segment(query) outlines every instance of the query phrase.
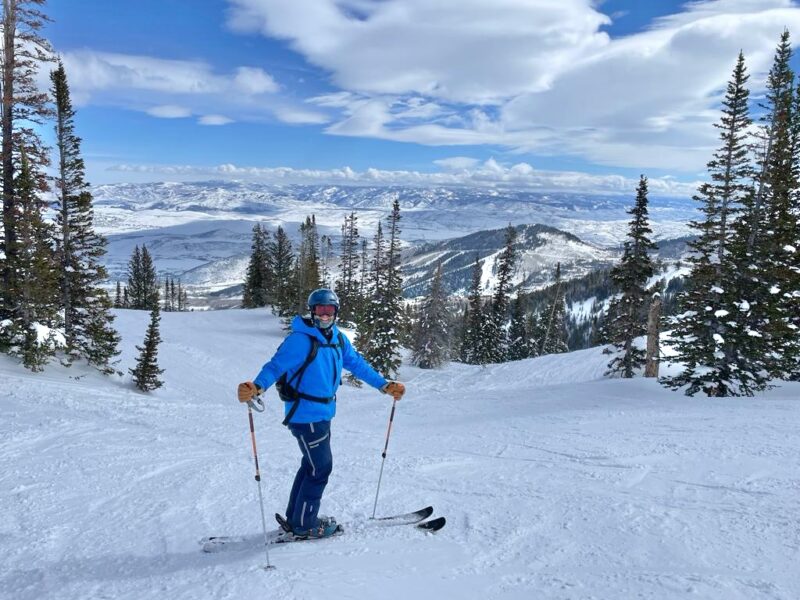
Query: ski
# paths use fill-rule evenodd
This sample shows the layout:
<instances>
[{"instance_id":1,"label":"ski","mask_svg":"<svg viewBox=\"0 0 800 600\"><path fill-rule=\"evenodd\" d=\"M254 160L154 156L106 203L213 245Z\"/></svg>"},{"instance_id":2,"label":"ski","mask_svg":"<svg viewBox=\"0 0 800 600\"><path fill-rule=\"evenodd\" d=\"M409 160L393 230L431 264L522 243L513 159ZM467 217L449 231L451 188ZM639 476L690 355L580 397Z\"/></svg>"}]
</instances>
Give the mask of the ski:
<instances>
[{"instance_id":1,"label":"ski","mask_svg":"<svg viewBox=\"0 0 800 600\"><path fill-rule=\"evenodd\" d=\"M413 524L423 521L432 515L434 510L432 506L427 506L427 507L414 511L406 513L375 518L368 521L375 522L381 525L390 525Z\"/></svg>"},{"instance_id":2,"label":"ski","mask_svg":"<svg viewBox=\"0 0 800 600\"><path fill-rule=\"evenodd\" d=\"M433 513L433 506L429 506L411 512L365 520L364 522L383 526L404 525L414 525L422 531L435 532L443 528L446 522L445 517L439 517L426 521ZM263 543L263 536L255 535L247 536L211 536L203 538L199 541L203 552L212 553L224 550L243 550ZM329 538L297 538L288 529L288 524L283 516L276 513L275 518L281 528L269 532L267 537L270 544L280 544L304 541L317 541ZM337 537L345 533L341 525L338 530L330 537Z\"/></svg>"},{"instance_id":3,"label":"ski","mask_svg":"<svg viewBox=\"0 0 800 600\"><path fill-rule=\"evenodd\" d=\"M415 526L419 529L430 532L435 532L441 530L445 526L446 522L446 517L439 517L428 521L420 522Z\"/></svg>"}]
</instances>

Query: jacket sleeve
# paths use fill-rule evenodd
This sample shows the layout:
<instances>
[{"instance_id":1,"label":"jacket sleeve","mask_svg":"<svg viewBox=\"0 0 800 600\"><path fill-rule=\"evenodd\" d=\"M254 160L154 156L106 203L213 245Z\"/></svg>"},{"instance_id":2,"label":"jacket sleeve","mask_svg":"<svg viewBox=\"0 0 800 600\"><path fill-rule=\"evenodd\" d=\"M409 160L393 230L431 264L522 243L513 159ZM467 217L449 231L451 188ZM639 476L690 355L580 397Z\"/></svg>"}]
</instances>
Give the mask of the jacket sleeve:
<instances>
[{"instance_id":1,"label":"jacket sleeve","mask_svg":"<svg viewBox=\"0 0 800 600\"><path fill-rule=\"evenodd\" d=\"M363 357L352 345L347 337L343 335L344 339L343 360L343 366L354 375L358 378L364 381L373 387L379 389L387 383L387 380L371 367Z\"/></svg>"},{"instance_id":2,"label":"jacket sleeve","mask_svg":"<svg viewBox=\"0 0 800 600\"><path fill-rule=\"evenodd\" d=\"M311 341L307 335L295 332L289 335L282 343L271 359L264 364L258 376L254 379L254 383L261 389L266 390L276 382L286 371L295 370L301 366L309 353Z\"/></svg>"}]
</instances>

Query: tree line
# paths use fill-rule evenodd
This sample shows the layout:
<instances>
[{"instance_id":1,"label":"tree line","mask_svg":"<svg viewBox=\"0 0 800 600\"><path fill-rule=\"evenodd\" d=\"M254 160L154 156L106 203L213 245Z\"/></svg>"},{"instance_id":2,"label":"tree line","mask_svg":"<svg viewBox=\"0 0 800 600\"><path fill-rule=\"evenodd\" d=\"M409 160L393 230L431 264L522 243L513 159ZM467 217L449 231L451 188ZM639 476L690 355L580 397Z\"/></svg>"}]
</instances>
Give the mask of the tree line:
<instances>
[{"instance_id":1,"label":"tree line","mask_svg":"<svg viewBox=\"0 0 800 600\"><path fill-rule=\"evenodd\" d=\"M57 357L67 367L82 359L105 374L119 373L115 367L120 337L113 325L112 300L102 285L108 278L102 260L106 253L106 239L94 229L93 198L85 177L85 165L81 153L81 139L75 132L75 116L66 71L49 43L39 32L49 19L42 9L46 0L3 0L1 21L3 42L0 52L0 136L0 160L3 207L0 224L0 352L19 358L25 367L35 372ZM144 391L159 386L153 341L157 341L157 314L151 320L145 344L136 368L131 370L135 384ZM36 84L39 69L52 65L49 90L41 91ZM54 129L55 148L50 148L42 141L41 132L48 124ZM56 199L53 204L47 198L51 193ZM52 207L55 219L46 215Z\"/></svg>"}]
</instances>

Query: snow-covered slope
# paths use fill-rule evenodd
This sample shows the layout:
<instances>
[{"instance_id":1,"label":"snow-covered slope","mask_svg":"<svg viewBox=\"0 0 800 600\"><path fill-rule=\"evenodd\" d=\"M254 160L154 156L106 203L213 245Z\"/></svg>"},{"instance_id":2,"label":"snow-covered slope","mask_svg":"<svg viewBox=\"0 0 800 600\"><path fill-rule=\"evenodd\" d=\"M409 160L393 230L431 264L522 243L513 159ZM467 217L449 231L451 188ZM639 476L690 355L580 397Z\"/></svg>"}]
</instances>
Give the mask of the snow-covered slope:
<instances>
[{"instance_id":1,"label":"snow-covered slope","mask_svg":"<svg viewBox=\"0 0 800 600\"><path fill-rule=\"evenodd\" d=\"M694 598L729 600L800 598L800 536L796 516L800 511L800 385L792 384L753 399L690 399L663 389L654 380L601 380L607 358L598 349L486 367L452 365L438 372L404 366L400 372L410 391L397 407L377 512L387 514L432 503L449 523L439 534L425 535L408 527L374 528L362 522L371 513L390 405L386 397L371 389L343 388L333 429L335 467L322 509L347 524L348 534L334 540L271 547L273 571L265 572L258 499L246 412L235 400L235 383L253 377L283 337L278 321L263 310L163 314L160 359L166 386L148 396L132 391L128 377L110 379L82 369L53 367L35 376L0 356L0 597L16 600L264 599L563 599ZM255 416L267 516L283 510L300 452L280 421L280 403L270 389L266 413ZM124 337L123 367L131 367L149 317L145 312L120 311L117 323ZM241 534L251 541L242 550L203 555L197 540L209 534Z\"/></svg>"}]
</instances>

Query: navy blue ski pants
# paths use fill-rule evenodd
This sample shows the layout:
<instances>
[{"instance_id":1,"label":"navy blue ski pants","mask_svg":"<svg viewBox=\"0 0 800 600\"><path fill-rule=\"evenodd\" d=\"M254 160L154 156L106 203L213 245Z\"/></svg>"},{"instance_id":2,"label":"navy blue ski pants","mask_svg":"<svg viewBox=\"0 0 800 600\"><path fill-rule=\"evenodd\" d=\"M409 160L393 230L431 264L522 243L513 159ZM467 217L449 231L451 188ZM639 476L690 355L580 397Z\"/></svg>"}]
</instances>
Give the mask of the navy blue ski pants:
<instances>
[{"instance_id":1,"label":"navy blue ski pants","mask_svg":"<svg viewBox=\"0 0 800 600\"><path fill-rule=\"evenodd\" d=\"M318 515L320 502L333 466L330 442L330 421L321 421L316 423L288 424L291 434L296 438L302 454L302 460L291 490L286 515L293 528L309 529L318 527Z\"/></svg>"}]
</instances>

